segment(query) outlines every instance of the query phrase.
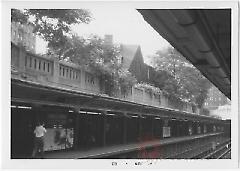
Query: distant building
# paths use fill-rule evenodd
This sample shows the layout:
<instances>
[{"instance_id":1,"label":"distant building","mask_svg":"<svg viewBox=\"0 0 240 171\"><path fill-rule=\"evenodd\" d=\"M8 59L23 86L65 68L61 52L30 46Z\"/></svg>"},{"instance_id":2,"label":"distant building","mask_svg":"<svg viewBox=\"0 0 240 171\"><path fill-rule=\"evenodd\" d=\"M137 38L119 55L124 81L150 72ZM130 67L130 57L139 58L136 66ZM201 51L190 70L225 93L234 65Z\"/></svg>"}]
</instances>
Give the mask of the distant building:
<instances>
[{"instance_id":1,"label":"distant building","mask_svg":"<svg viewBox=\"0 0 240 171\"><path fill-rule=\"evenodd\" d=\"M143 82L153 84L158 84L161 88L161 84L162 82L172 76L163 70L156 71L153 67L148 65L145 62L144 64L144 59L142 54L141 49L139 45L131 45L121 44L120 47L120 52L122 56L121 62L123 67L125 68L134 75L138 82Z\"/></svg>"},{"instance_id":2,"label":"distant building","mask_svg":"<svg viewBox=\"0 0 240 171\"><path fill-rule=\"evenodd\" d=\"M33 32L34 26L30 24L24 24L24 25L17 22L11 22L11 42L15 44L16 45L24 46L27 51L31 51L31 52L35 53L36 45L36 36Z\"/></svg>"},{"instance_id":3,"label":"distant building","mask_svg":"<svg viewBox=\"0 0 240 171\"><path fill-rule=\"evenodd\" d=\"M205 100L204 107L210 109L210 110L214 110L215 109L219 107L217 106L222 106L228 103L229 103L229 101L227 97L222 93L214 86L212 86L209 90L208 94L208 98Z\"/></svg>"},{"instance_id":4,"label":"distant building","mask_svg":"<svg viewBox=\"0 0 240 171\"><path fill-rule=\"evenodd\" d=\"M122 57L121 62L123 67L127 69L136 78L138 83L147 83L153 85L158 85L159 88L163 87L163 84L165 80L170 78L172 76L165 71L161 71L161 70L157 71L152 67L144 63L144 59L139 45L131 45L121 44L120 47L120 53ZM195 107L195 105L188 103L186 103L179 99L172 99L168 101L168 105L174 108L182 110L191 111L195 113L199 114L199 110Z\"/></svg>"},{"instance_id":5,"label":"distant building","mask_svg":"<svg viewBox=\"0 0 240 171\"><path fill-rule=\"evenodd\" d=\"M120 44L120 49L121 59L119 59L119 61L122 65L122 67L126 69L134 75L138 82L142 82L147 80L148 75L146 75L150 72L148 72L148 68L149 66L144 63L143 54L142 56L141 47L138 45ZM113 45L113 36L111 35L105 35L104 38L104 45L107 47L112 47Z\"/></svg>"},{"instance_id":6,"label":"distant building","mask_svg":"<svg viewBox=\"0 0 240 171\"><path fill-rule=\"evenodd\" d=\"M212 116L216 116L221 118L222 119L226 120L227 119L231 119L231 105L227 104L226 105L220 106L215 110L210 111L210 115Z\"/></svg>"},{"instance_id":7,"label":"distant building","mask_svg":"<svg viewBox=\"0 0 240 171\"><path fill-rule=\"evenodd\" d=\"M113 35L105 35L104 38L104 45L106 46L110 46L110 48L113 44Z\"/></svg>"},{"instance_id":8,"label":"distant building","mask_svg":"<svg viewBox=\"0 0 240 171\"><path fill-rule=\"evenodd\" d=\"M125 68L135 76L138 82L141 82L146 80L147 74L147 70L146 65L144 62L144 61L140 46L138 45L131 45L121 44L120 47L120 52L122 57L122 61L121 61L123 68Z\"/></svg>"}]
</instances>

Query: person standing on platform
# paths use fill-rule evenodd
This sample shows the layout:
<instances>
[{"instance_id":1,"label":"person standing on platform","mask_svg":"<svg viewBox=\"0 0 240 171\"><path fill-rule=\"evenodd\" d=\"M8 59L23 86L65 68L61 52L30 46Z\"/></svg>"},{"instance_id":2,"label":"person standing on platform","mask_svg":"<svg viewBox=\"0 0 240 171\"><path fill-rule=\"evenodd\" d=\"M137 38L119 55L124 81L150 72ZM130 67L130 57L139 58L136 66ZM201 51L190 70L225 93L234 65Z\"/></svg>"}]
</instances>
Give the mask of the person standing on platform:
<instances>
[{"instance_id":1,"label":"person standing on platform","mask_svg":"<svg viewBox=\"0 0 240 171\"><path fill-rule=\"evenodd\" d=\"M36 127L34 131L35 137L34 143L34 147L32 155L32 158L35 158L37 153L40 151L41 158L43 158L44 154L44 148L43 150L44 144L44 140L43 138L46 132L47 132L45 128L44 129L44 124L39 122Z\"/></svg>"}]
</instances>

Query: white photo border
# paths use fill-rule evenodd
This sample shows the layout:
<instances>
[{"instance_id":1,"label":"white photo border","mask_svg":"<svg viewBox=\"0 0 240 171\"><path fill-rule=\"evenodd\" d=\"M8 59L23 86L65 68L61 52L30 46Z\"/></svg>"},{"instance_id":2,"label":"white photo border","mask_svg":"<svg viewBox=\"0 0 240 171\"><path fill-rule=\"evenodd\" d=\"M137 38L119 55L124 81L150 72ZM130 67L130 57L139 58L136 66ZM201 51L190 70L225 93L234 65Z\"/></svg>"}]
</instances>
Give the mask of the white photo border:
<instances>
[{"instance_id":1,"label":"white photo border","mask_svg":"<svg viewBox=\"0 0 240 171\"><path fill-rule=\"evenodd\" d=\"M2 130L2 156L2 160L3 168L8 169L116 169L114 168L123 169L174 169L179 168L184 169L189 168L196 169L212 169L210 168L232 169L238 167L238 157L240 152L238 147L239 137L239 131L238 123L240 120L238 114L238 73L239 56L238 51L239 44L238 25L238 1L178 1L149 1L132 1L128 2L124 1L123 2L113 1L85 1L79 2L73 1L69 2L65 1L53 1L49 2L31 1L4 1L2 4L2 33L4 33L2 39L2 50L3 48L1 65L2 87L2 100L2 120L1 124ZM116 161L116 159L46 159L42 160L22 159L11 159L10 154L11 137L10 126L11 121L10 116L10 103L11 99L10 92L11 79L10 70L10 57L11 49L10 41L11 34L10 29L11 19L10 8L67 8L71 9L82 8L95 8L93 7L108 8L130 7L138 9L163 9L172 8L176 9L189 8L208 9L225 8L232 8L232 37L231 41L232 45L231 56L231 109L232 123L231 127L232 149L232 159L226 160L156 160L155 164L150 166L146 165L137 166L133 163L141 161L145 161L146 159L127 160L123 159L117 159L118 165L116 166L112 166L112 162ZM126 161L129 163L126 166Z\"/></svg>"}]
</instances>

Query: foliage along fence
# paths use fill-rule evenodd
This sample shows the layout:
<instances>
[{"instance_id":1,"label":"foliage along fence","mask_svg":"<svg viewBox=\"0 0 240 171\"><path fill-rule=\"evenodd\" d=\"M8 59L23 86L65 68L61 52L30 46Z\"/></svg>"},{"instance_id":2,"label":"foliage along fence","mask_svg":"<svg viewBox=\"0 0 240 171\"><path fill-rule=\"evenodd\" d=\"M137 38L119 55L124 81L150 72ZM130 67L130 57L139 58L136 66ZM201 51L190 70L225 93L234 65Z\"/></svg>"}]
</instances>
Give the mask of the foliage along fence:
<instances>
[{"instance_id":1,"label":"foliage along fence","mask_svg":"<svg viewBox=\"0 0 240 171\"><path fill-rule=\"evenodd\" d=\"M89 93L98 94L104 94L104 92L101 92L100 85L101 87L99 78L90 71L82 68L78 65L66 62L60 61L53 57L46 57L30 53L26 51L21 47L16 46L12 42L11 49L11 77L18 79L24 79L30 81L37 82L45 85L52 86ZM145 104L157 107L161 107L175 109L192 113L198 113L193 111L192 104L188 103L180 102L174 99L170 99L161 92L151 92L147 91L143 88L136 87L132 87L128 94L122 95L119 90L118 98L138 103Z\"/></svg>"}]
</instances>

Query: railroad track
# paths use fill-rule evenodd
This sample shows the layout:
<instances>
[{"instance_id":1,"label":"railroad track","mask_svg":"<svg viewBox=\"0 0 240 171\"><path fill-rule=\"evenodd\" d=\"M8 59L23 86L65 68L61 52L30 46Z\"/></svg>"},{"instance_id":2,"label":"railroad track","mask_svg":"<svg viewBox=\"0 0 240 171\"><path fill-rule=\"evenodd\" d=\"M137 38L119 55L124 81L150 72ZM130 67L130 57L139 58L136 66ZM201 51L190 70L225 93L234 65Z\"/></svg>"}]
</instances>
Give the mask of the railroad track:
<instances>
[{"instance_id":1,"label":"railroad track","mask_svg":"<svg viewBox=\"0 0 240 171\"><path fill-rule=\"evenodd\" d=\"M229 153L231 152L231 142L228 142L226 145L225 143L221 145L213 151L206 155L201 158L203 159L223 159L224 157L225 156Z\"/></svg>"},{"instance_id":2,"label":"railroad track","mask_svg":"<svg viewBox=\"0 0 240 171\"><path fill-rule=\"evenodd\" d=\"M216 142L216 145L214 149L213 148L212 142L206 143L204 143L199 146L186 147L186 149L182 151L175 153L173 153L167 156L164 156L164 159L223 159L231 158L228 156L232 156L229 154L231 151L231 142L229 139L221 142ZM138 152L138 151L133 150L132 152L129 152L121 154L112 155L111 157L116 158L138 158L136 156Z\"/></svg>"},{"instance_id":3,"label":"railroad track","mask_svg":"<svg viewBox=\"0 0 240 171\"><path fill-rule=\"evenodd\" d=\"M227 159L231 158L231 147L229 148L223 153L221 153L223 154L219 156L218 159Z\"/></svg>"},{"instance_id":4,"label":"railroad track","mask_svg":"<svg viewBox=\"0 0 240 171\"><path fill-rule=\"evenodd\" d=\"M229 152L232 150L228 148L227 149L223 147L227 146L230 147L230 140L226 140L228 141L225 141L220 144L217 143L216 147L215 145L215 150L213 149L212 144L212 143L203 144L200 146L196 147L186 148L187 149L183 151L178 153L172 154L168 156L166 156L166 159L195 159L212 158L218 158L218 154L220 155L219 158L221 157L224 158L226 154L229 157L228 151ZM221 155L222 153L222 157Z\"/></svg>"},{"instance_id":5,"label":"railroad track","mask_svg":"<svg viewBox=\"0 0 240 171\"><path fill-rule=\"evenodd\" d=\"M188 156L192 154L196 151L205 147L207 145L205 144L203 145L202 145L198 147L187 148L187 149L179 153L171 155L166 157L166 159L179 159L188 158Z\"/></svg>"},{"instance_id":6,"label":"railroad track","mask_svg":"<svg viewBox=\"0 0 240 171\"><path fill-rule=\"evenodd\" d=\"M230 140L228 140L216 146L215 149L211 148L208 149L190 158L193 159L218 159L218 157L222 155L222 154L226 152L226 156L227 155L227 151L231 151L231 144Z\"/></svg>"}]
</instances>

